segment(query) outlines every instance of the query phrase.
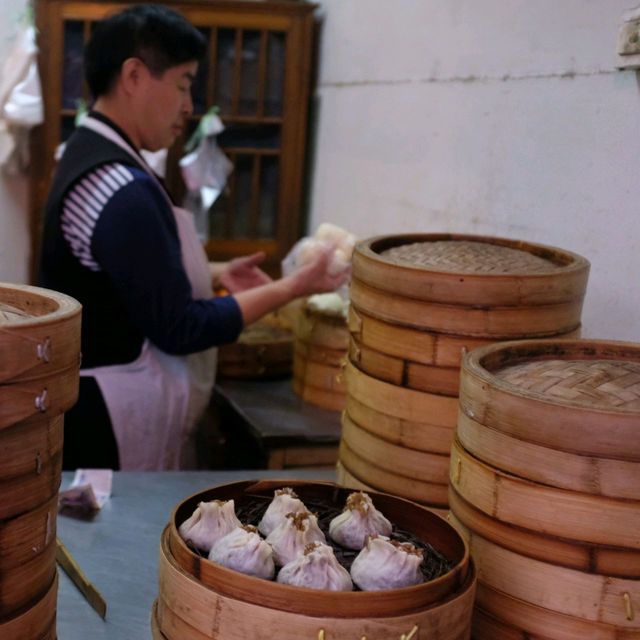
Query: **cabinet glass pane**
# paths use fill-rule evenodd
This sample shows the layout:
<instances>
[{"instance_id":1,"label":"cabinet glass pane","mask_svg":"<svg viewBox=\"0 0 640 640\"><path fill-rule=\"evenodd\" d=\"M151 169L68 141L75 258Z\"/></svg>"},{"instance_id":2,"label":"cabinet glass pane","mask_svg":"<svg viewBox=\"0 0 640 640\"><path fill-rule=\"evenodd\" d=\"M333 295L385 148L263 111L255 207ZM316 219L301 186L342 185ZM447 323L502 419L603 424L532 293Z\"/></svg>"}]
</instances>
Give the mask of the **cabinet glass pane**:
<instances>
[{"instance_id":1,"label":"cabinet glass pane","mask_svg":"<svg viewBox=\"0 0 640 640\"><path fill-rule=\"evenodd\" d=\"M235 169L235 198L236 210L234 215L232 236L235 238L245 238L250 236L249 229L249 224L251 213L251 197L253 156L245 154L239 154L236 156Z\"/></svg>"},{"instance_id":2,"label":"cabinet glass pane","mask_svg":"<svg viewBox=\"0 0 640 640\"><path fill-rule=\"evenodd\" d=\"M280 149L281 143L281 128L278 124L270 125L248 125L227 123L223 132L217 136L218 145L223 148L241 148Z\"/></svg>"},{"instance_id":3,"label":"cabinet glass pane","mask_svg":"<svg viewBox=\"0 0 640 640\"><path fill-rule=\"evenodd\" d=\"M282 116L283 108L284 74L285 68L286 40L286 34L282 32L272 32L268 34L267 80L265 106L265 115L270 116Z\"/></svg>"},{"instance_id":4,"label":"cabinet glass pane","mask_svg":"<svg viewBox=\"0 0 640 640\"><path fill-rule=\"evenodd\" d=\"M217 63L216 76L216 103L220 110L221 115L230 115L232 112L232 100L234 84L235 50L235 43L236 31L233 29L219 29L217 37L217 52L216 59Z\"/></svg>"},{"instance_id":5,"label":"cabinet glass pane","mask_svg":"<svg viewBox=\"0 0 640 640\"><path fill-rule=\"evenodd\" d=\"M207 97L207 88L210 81L209 56L205 54L205 57L199 62L197 74L192 86L192 94L194 110L194 114L204 114L208 110ZM205 28L199 28L199 30L205 38L210 43L211 29Z\"/></svg>"},{"instance_id":6,"label":"cabinet glass pane","mask_svg":"<svg viewBox=\"0 0 640 640\"><path fill-rule=\"evenodd\" d=\"M260 32L256 31L243 31L243 37L242 60L240 89L239 112L242 115L256 115L257 111L257 103L259 83L260 53Z\"/></svg>"},{"instance_id":7,"label":"cabinet glass pane","mask_svg":"<svg viewBox=\"0 0 640 640\"><path fill-rule=\"evenodd\" d=\"M62 108L67 109L75 109L83 94L83 50L84 46L83 33L84 23L80 21L66 21L64 25L63 71L62 86Z\"/></svg>"},{"instance_id":8,"label":"cabinet glass pane","mask_svg":"<svg viewBox=\"0 0 640 640\"><path fill-rule=\"evenodd\" d=\"M271 238L275 237L276 229L279 188L279 157L275 156L263 156L261 162L260 198L259 199L260 206L258 224L258 233L260 238Z\"/></svg>"}]
</instances>

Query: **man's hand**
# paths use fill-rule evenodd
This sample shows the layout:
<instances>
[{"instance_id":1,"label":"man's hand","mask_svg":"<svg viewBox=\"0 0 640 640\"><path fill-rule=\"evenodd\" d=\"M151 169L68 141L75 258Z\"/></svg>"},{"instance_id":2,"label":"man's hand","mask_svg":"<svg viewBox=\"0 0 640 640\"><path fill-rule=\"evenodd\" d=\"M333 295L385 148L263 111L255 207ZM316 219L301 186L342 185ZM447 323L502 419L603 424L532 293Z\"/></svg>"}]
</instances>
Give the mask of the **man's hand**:
<instances>
[{"instance_id":1,"label":"man's hand","mask_svg":"<svg viewBox=\"0 0 640 640\"><path fill-rule=\"evenodd\" d=\"M273 281L267 274L258 267L264 260L267 255L263 252L259 252L251 255L232 259L227 265L225 270L220 274L219 279L220 284L232 294L238 293Z\"/></svg>"},{"instance_id":2,"label":"man's hand","mask_svg":"<svg viewBox=\"0 0 640 640\"><path fill-rule=\"evenodd\" d=\"M318 293L330 292L334 291L349 280L351 273L351 267L350 263L345 263L341 270L334 274L330 266L334 250L332 246L327 246L324 250L318 253L313 260L303 266L290 276L294 285L293 289L294 297L306 296L311 294Z\"/></svg>"}]
</instances>

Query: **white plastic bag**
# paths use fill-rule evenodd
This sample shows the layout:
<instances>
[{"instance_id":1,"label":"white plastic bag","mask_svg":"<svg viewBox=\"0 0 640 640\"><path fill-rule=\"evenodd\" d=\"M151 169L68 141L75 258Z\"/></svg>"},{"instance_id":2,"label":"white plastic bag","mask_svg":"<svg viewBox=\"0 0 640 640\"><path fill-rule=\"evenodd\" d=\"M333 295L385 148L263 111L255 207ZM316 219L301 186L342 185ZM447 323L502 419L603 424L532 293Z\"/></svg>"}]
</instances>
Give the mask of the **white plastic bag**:
<instances>
[{"instance_id":1,"label":"white plastic bag","mask_svg":"<svg viewBox=\"0 0 640 640\"><path fill-rule=\"evenodd\" d=\"M233 169L233 164L217 145L216 136L225 129L222 120L211 110L202 120L195 135L189 142L187 148L196 148L180 160L181 171L187 190L185 198L185 206L194 214L197 231L203 241L209 237L208 211L222 192L225 186L229 175Z\"/></svg>"}]
</instances>

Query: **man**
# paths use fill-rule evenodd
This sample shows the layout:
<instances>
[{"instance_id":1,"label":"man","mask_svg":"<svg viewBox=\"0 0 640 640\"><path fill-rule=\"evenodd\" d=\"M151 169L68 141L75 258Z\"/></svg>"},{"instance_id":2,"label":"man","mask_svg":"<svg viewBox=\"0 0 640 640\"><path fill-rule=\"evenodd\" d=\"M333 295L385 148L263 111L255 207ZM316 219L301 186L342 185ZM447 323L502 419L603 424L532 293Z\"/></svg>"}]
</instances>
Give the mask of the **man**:
<instances>
[{"instance_id":1,"label":"man","mask_svg":"<svg viewBox=\"0 0 640 640\"><path fill-rule=\"evenodd\" d=\"M93 110L69 140L57 170L47 203L40 279L42 286L65 292L83 303L82 367L79 402L65 417L64 468L103 467L130 469L179 468L184 462L185 448L194 425L206 405L213 385L216 345L235 340L245 325L297 297L337 288L348 275L328 276L327 253L289 277L272 282L258 267L262 254L234 260L217 274L233 296L211 298L211 273L189 213L174 206L165 190L139 153L141 149L155 151L169 146L179 137L192 110L191 87L206 46L202 35L180 15L164 7L148 4L133 7L99 23L85 52L86 79L95 100Z\"/></svg>"}]
</instances>

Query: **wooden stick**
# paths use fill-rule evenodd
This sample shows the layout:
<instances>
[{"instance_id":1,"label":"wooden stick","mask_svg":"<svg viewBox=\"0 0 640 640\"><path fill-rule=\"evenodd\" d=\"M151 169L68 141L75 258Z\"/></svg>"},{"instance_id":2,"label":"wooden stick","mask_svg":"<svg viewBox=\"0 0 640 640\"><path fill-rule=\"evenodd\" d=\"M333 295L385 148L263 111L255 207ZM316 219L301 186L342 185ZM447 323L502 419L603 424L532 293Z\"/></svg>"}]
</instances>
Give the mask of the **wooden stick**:
<instances>
[{"instance_id":1,"label":"wooden stick","mask_svg":"<svg viewBox=\"0 0 640 640\"><path fill-rule=\"evenodd\" d=\"M58 537L56 540L56 560L58 563L80 591L95 611L105 620L107 607L106 602L100 593L88 579L71 554Z\"/></svg>"}]
</instances>

